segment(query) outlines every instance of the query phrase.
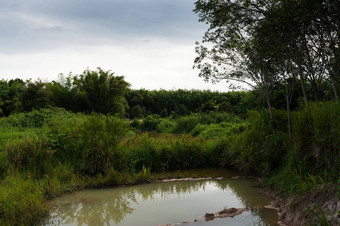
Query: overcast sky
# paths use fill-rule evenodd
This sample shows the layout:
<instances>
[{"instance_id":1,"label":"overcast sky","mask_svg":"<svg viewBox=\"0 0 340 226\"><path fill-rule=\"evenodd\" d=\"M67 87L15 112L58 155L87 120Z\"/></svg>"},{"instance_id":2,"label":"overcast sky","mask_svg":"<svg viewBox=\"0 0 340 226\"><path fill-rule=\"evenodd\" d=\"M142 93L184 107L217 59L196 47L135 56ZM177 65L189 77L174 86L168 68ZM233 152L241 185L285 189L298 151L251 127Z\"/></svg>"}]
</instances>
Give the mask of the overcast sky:
<instances>
[{"instance_id":1,"label":"overcast sky","mask_svg":"<svg viewBox=\"0 0 340 226\"><path fill-rule=\"evenodd\" d=\"M68 75L68 73L79 74L87 68L93 70L100 67L106 70L111 70L118 75L124 75L126 80L131 84L134 89L142 88L151 89L209 89L223 91L228 91L228 86L224 81L216 85L204 82L202 78L198 78L198 71L192 69L195 53L195 41L200 41L207 25L198 22L198 17L192 12L195 0L0 0L0 79L7 79L20 78L25 80L31 78L35 80L39 78L45 81L57 80L59 72Z\"/></svg>"}]
</instances>

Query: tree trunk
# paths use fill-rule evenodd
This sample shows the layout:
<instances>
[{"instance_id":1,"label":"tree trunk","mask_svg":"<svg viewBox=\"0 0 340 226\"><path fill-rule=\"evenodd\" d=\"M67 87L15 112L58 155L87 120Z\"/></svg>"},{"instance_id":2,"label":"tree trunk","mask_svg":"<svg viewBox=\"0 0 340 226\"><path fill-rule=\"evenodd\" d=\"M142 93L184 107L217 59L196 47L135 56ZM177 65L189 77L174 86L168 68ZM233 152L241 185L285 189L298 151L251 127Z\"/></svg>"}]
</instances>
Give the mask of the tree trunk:
<instances>
[{"instance_id":1,"label":"tree trunk","mask_svg":"<svg viewBox=\"0 0 340 226\"><path fill-rule=\"evenodd\" d=\"M302 73L301 67L299 65L299 73L301 88L303 93L305 105L309 108L308 98L307 95L305 87L304 77Z\"/></svg>"},{"instance_id":2,"label":"tree trunk","mask_svg":"<svg viewBox=\"0 0 340 226\"><path fill-rule=\"evenodd\" d=\"M264 91L264 95L266 99L267 105L269 112L270 116L270 120L272 123L273 119L273 112L271 103L269 95L269 91L268 88L265 88Z\"/></svg>"},{"instance_id":3,"label":"tree trunk","mask_svg":"<svg viewBox=\"0 0 340 226\"><path fill-rule=\"evenodd\" d=\"M332 72L330 75L331 85L332 86L335 99L336 102L339 102L339 100L335 84L334 80L334 76Z\"/></svg>"},{"instance_id":4,"label":"tree trunk","mask_svg":"<svg viewBox=\"0 0 340 226\"><path fill-rule=\"evenodd\" d=\"M288 128L289 141L291 142L292 135L291 134L291 125L290 108L290 95L287 87L287 83L285 86L285 92L286 92L285 96L286 102L287 118L287 130Z\"/></svg>"}]
</instances>

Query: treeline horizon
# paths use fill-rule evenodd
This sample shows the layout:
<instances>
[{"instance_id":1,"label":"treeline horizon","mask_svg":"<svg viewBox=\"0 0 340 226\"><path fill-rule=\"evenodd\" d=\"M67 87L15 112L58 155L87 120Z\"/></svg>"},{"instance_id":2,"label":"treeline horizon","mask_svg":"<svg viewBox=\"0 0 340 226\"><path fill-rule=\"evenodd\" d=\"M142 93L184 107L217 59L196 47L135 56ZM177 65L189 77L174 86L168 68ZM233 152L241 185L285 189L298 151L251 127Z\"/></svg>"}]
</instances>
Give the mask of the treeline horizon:
<instances>
[{"instance_id":1,"label":"treeline horizon","mask_svg":"<svg viewBox=\"0 0 340 226\"><path fill-rule=\"evenodd\" d=\"M258 109L266 106L261 90L255 87L253 90L245 91L234 91L224 92L207 90L187 89L168 90L162 89L158 90L134 89L130 89L130 85L124 78L124 76L117 76L112 72L99 68L95 71L85 70L82 74L68 77L61 76L58 81L47 82L43 82L39 79L35 81L29 80L23 81L22 79L0 80L0 117L7 116L14 113L27 112L43 108L58 107L74 112L90 113L95 112L105 114L117 114L121 117L130 118L142 118L152 114L157 114L163 117L173 117L195 113L205 113L211 111L225 112L232 113L242 116L246 116L247 110ZM317 97L312 91L312 84L306 83L306 90L310 98L318 101L333 100L331 89L327 81L324 81L321 89ZM277 82L271 92L272 106L277 109L286 109L284 93L281 91L285 84ZM292 93L291 109L295 109L303 104L302 95L297 87Z\"/></svg>"}]
</instances>

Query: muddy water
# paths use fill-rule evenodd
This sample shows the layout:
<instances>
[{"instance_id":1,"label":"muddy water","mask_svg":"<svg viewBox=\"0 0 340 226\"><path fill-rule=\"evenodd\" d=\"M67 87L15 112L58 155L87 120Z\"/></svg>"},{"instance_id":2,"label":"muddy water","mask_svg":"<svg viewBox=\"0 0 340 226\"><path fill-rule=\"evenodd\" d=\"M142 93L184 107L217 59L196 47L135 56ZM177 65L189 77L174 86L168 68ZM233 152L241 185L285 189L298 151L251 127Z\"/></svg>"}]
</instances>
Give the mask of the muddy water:
<instances>
[{"instance_id":1,"label":"muddy water","mask_svg":"<svg viewBox=\"0 0 340 226\"><path fill-rule=\"evenodd\" d=\"M188 171L174 172L168 175L169 177L186 176L204 177L206 176L219 177L223 176L224 179L207 179L195 181L187 181L161 182L131 186L102 189L87 190L66 195L54 200L49 203L51 207L50 216L47 225L108 225L147 226L172 223L179 223L188 220L189 222L182 225L207 225L211 226L220 225L277 225L277 212L262 207L270 203L270 199L256 185L255 181L247 179L232 179L236 174L235 172L219 169L202 169ZM206 221L202 219L193 221L202 217L206 213L212 213L217 212L226 208L240 208L248 206L252 209L232 218L219 218L212 221Z\"/></svg>"}]
</instances>

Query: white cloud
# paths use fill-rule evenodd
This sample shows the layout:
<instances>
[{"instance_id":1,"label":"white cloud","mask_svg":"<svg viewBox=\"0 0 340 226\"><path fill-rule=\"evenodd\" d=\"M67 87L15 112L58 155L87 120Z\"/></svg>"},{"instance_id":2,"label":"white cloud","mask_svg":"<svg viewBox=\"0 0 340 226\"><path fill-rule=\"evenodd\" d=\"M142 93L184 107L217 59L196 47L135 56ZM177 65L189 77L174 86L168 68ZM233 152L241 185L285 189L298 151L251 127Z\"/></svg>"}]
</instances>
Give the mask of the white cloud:
<instances>
[{"instance_id":1,"label":"white cloud","mask_svg":"<svg viewBox=\"0 0 340 226\"><path fill-rule=\"evenodd\" d=\"M97 67L101 67L105 70L111 70L120 75L125 75L127 81L131 83L133 88L160 89L173 89L173 88L227 90L227 85L223 83L215 85L204 82L192 68L195 56L194 47L194 42L201 39L206 26L198 23L197 18L192 12L194 0L142 0L48 0L3 0L0 4L0 78L9 79L15 78L30 79L35 79L39 78L50 81L57 79L59 73L67 74L71 72L77 75L88 67L93 70Z\"/></svg>"},{"instance_id":2,"label":"white cloud","mask_svg":"<svg viewBox=\"0 0 340 226\"><path fill-rule=\"evenodd\" d=\"M31 78L34 80L39 79L51 81L56 79L59 73L67 74L70 72L77 75L87 68L93 70L97 67L101 67L105 70L111 70L118 75L124 75L127 81L132 84L132 88L161 89L209 89L227 91L227 85L223 84L214 85L208 83L204 83L202 79L197 77L197 72L192 69L194 54L193 45L183 45L170 42L166 40L161 40L149 37L150 42L144 43L142 39L136 41L132 44L110 45L97 45L92 47L80 45L64 48L57 50L34 53L7 55L0 54L1 77L5 79L21 78L26 79Z\"/></svg>"}]
</instances>

